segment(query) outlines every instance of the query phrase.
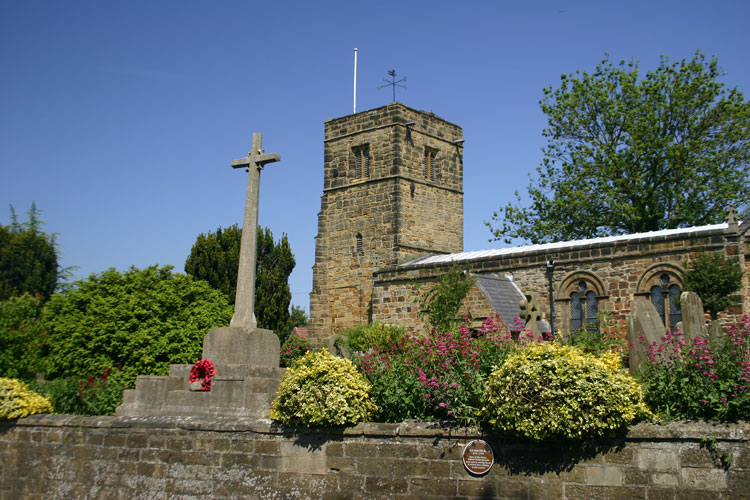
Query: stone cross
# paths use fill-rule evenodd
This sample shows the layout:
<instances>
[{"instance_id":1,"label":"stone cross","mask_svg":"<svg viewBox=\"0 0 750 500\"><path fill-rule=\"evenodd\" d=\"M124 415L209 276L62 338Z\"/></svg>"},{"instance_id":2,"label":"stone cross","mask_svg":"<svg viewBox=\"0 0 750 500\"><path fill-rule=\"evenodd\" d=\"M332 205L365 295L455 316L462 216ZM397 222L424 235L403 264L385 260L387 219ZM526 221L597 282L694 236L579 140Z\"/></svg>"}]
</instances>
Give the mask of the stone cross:
<instances>
[{"instance_id":1,"label":"stone cross","mask_svg":"<svg viewBox=\"0 0 750 500\"><path fill-rule=\"evenodd\" d=\"M252 140L252 146L248 156L231 162L232 168L244 168L249 173L244 215L234 313L230 323L231 327L257 328L257 321L254 313L256 258L260 173L266 164L280 161L280 155L276 153L270 154L264 154L262 147L262 135L254 132Z\"/></svg>"}]
</instances>

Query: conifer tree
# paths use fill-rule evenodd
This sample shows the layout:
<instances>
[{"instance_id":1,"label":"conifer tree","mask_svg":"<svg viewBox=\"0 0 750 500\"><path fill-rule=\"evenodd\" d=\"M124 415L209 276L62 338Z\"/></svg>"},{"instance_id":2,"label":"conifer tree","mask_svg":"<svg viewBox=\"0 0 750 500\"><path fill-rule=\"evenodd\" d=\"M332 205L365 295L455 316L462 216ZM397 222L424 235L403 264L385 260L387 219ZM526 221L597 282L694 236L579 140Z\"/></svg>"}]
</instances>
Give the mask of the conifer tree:
<instances>
[{"instance_id":1,"label":"conifer tree","mask_svg":"<svg viewBox=\"0 0 750 500\"><path fill-rule=\"evenodd\" d=\"M273 235L270 229L258 227L257 232L255 303L255 313L259 328L271 329L281 336L285 336L290 328L290 317L289 308L291 297L288 279L295 265L295 260L288 242L287 236L283 235L280 241L274 242ZM199 235L185 264L185 272L199 279L205 280L214 288L223 292L233 305L235 298L242 229L235 224L225 229L219 227L217 231Z\"/></svg>"},{"instance_id":2,"label":"conifer tree","mask_svg":"<svg viewBox=\"0 0 750 500\"><path fill-rule=\"evenodd\" d=\"M53 235L47 234L41 229L43 222L39 217L40 213L33 202L26 222L19 222L15 211L11 205L11 223L7 226L0 226L0 301L25 294L41 296L45 301L54 293L58 280L58 256Z\"/></svg>"}]
</instances>

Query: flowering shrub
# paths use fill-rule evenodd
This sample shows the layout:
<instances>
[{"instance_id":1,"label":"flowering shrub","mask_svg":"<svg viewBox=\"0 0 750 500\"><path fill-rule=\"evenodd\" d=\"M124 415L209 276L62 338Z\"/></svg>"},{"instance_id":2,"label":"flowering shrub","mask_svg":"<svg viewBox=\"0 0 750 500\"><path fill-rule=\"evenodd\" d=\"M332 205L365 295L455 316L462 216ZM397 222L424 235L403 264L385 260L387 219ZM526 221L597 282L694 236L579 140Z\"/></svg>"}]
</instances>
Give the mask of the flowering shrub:
<instances>
[{"instance_id":1,"label":"flowering shrub","mask_svg":"<svg viewBox=\"0 0 750 500\"><path fill-rule=\"evenodd\" d=\"M370 386L358 372L352 363L347 359L335 357L326 350L318 352L309 352L286 371L278 390L278 397L273 401L271 409L271 418L277 419L290 426L299 427L327 426L353 424L370 419L378 409L370 397Z\"/></svg>"},{"instance_id":2,"label":"flowering shrub","mask_svg":"<svg viewBox=\"0 0 750 500\"><path fill-rule=\"evenodd\" d=\"M509 356L501 367L492 372L488 382L482 416L493 428L535 440L562 439L578 439L600 435L627 425L636 420L650 415L643 399L642 389L636 380L622 372L619 356L614 353L605 353L600 356L590 355L575 347L561 345L555 342L529 343Z\"/></svg>"},{"instance_id":3,"label":"flowering shrub","mask_svg":"<svg viewBox=\"0 0 750 500\"><path fill-rule=\"evenodd\" d=\"M34 392L24 383L16 379L0 378L0 420L5 420L21 418L34 414L52 412L52 406L49 399Z\"/></svg>"},{"instance_id":4,"label":"flowering shrub","mask_svg":"<svg viewBox=\"0 0 750 500\"><path fill-rule=\"evenodd\" d=\"M122 380L122 370L119 366L114 370L105 366L98 376L89 375L86 379L81 380L75 377L61 378L49 381L42 385L35 386L36 391L44 394L51 399L55 413L62 414L97 415L112 415L116 409L122 402L124 386Z\"/></svg>"},{"instance_id":5,"label":"flowering shrub","mask_svg":"<svg viewBox=\"0 0 750 500\"><path fill-rule=\"evenodd\" d=\"M214 365L209 359L201 359L191 368L189 376L189 385L196 381L201 380L201 391L210 391L211 387L211 380L216 374Z\"/></svg>"},{"instance_id":6,"label":"flowering shrub","mask_svg":"<svg viewBox=\"0 0 750 500\"><path fill-rule=\"evenodd\" d=\"M392 342L383 350L375 348L354 358L358 367L373 387L373 395L380 409L379 420L390 422L396 422L411 418L445 418L472 419L480 406L484 382L494 366L501 365L505 357L516 345L509 332L501 332L491 317L486 320L477 334L473 336L468 327L468 318L464 318L457 335L450 332L436 333L428 337L405 336L399 343Z\"/></svg>"},{"instance_id":7,"label":"flowering shrub","mask_svg":"<svg viewBox=\"0 0 750 500\"><path fill-rule=\"evenodd\" d=\"M648 361L642 365L639 376L646 390L646 399L654 411L666 419L710 419L726 421L750 417L750 316L745 315L739 324L730 326L727 333L718 338L705 338L698 336L691 343L681 332L666 333L661 342L654 342L649 348Z\"/></svg>"},{"instance_id":8,"label":"flowering shrub","mask_svg":"<svg viewBox=\"0 0 750 500\"><path fill-rule=\"evenodd\" d=\"M295 361L303 357L308 351L312 350L311 343L307 340L294 336L290 336L281 347L280 354L280 363L282 367L289 367L293 365Z\"/></svg>"}]
</instances>

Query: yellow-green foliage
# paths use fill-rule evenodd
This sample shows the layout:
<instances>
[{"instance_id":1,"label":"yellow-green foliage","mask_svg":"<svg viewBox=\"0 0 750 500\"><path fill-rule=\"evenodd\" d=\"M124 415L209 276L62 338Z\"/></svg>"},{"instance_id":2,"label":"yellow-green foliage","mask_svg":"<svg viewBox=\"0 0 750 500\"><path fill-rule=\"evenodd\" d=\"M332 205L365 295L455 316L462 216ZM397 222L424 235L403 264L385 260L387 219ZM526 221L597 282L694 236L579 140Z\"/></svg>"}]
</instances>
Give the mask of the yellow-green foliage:
<instances>
[{"instance_id":1,"label":"yellow-green foliage","mask_svg":"<svg viewBox=\"0 0 750 500\"><path fill-rule=\"evenodd\" d=\"M598 357L574 347L545 342L528 345L509 356L501 367L493 371L488 381L482 416L493 428L535 440L558 439L576 439L601 435L627 425L640 418L648 417L650 413L644 402L642 389L636 380L621 371L619 357L611 352Z\"/></svg>"},{"instance_id":2,"label":"yellow-green foliage","mask_svg":"<svg viewBox=\"0 0 750 500\"><path fill-rule=\"evenodd\" d=\"M370 386L360 374L349 360L333 356L326 350L319 352L309 352L286 371L271 409L271 417L277 419L290 426L299 427L327 426L351 424L369 420L378 408L370 398Z\"/></svg>"},{"instance_id":3,"label":"yellow-green foliage","mask_svg":"<svg viewBox=\"0 0 750 500\"><path fill-rule=\"evenodd\" d=\"M376 322L368 324L362 325L345 330L342 335L348 339L347 343L350 352L367 351L373 347L377 347L381 351L386 349L390 343L398 343L404 335L404 329L398 326Z\"/></svg>"},{"instance_id":4,"label":"yellow-green foliage","mask_svg":"<svg viewBox=\"0 0 750 500\"><path fill-rule=\"evenodd\" d=\"M30 390L26 384L15 379L0 378L0 420L7 420L21 418L38 413L52 413L52 405L49 399Z\"/></svg>"}]
</instances>

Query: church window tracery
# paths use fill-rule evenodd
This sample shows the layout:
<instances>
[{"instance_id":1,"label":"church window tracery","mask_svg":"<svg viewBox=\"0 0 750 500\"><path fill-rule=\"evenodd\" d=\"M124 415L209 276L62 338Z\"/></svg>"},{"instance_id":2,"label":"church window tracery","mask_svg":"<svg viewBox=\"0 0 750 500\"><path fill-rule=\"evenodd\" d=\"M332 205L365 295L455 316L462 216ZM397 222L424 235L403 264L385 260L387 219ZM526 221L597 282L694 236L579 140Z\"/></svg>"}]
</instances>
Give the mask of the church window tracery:
<instances>
[{"instance_id":1,"label":"church window tracery","mask_svg":"<svg viewBox=\"0 0 750 500\"><path fill-rule=\"evenodd\" d=\"M679 306L679 299L683 289L681 278L684 274L684 270L675 264L667 263L660 263L652 266L644 272L637 286L636 296L644 298L653 304L666 329L673 330L682 319L681 310Z\"/></svg>"},{"instance_id":2,"label":"church window tracery","mask_svg":"<svg viewBox=\"0 0 750 500\"><path fill-rule=\"evenodd\" d=\"M587 331L594 332L598 331L598 300L595 292L589 288L588 284L585 280L581 280L576 290L570 294L570 327L571 331L586 329Z\"/></svg>"},{"instance_id":3,"label":"church window tracery","mask_svg":"<svg viewBox=\"0 0 750 500\"><path fill-rule=\"evenodd\" d=\"M653 285L650 289L650 300L655 307L665 327L671 330L682 320L679 304L679 300L682 290L680 286L671 280L669 274L664 273L660 276L658 284Z\"/></svg>"}]
</instances>

